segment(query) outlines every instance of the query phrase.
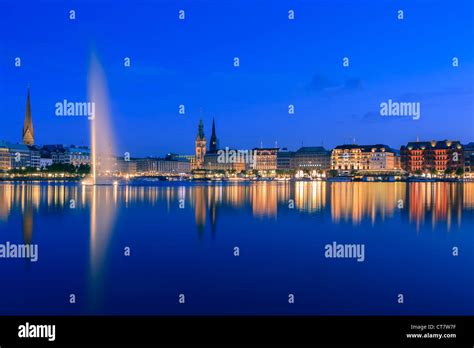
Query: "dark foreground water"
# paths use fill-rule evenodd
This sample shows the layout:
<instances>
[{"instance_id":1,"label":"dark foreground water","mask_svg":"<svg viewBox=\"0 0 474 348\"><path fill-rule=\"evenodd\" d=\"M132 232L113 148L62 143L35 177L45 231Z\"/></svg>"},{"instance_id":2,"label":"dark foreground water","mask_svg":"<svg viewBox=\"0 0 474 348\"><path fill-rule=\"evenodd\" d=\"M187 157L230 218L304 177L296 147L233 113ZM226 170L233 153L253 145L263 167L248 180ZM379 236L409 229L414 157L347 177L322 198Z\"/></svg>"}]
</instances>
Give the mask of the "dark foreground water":
<instances>
[{"instance_id":1,"label":"dark foreground water","mask_svg":"<svg viewBox=\"0 0 474 348\"><path fill-rule=\"evenodd\" d=\"M0 258L0 314L300 314L323 315L350 314L414 314L447 315L474 314L474 183L326 183L322 182L222 184L202 183L142 183L127 186L87 187L76 184L40 184L0 183L0 242L38 244L38 262L25 259ZM364 245L364 260L360 263L354 258L325 258L325 246L334 242ZM184 294L185 304L179 304L179 294ZM75 294L75 304L70 304L70 294ZM240 256L234 256L235 247L240 248ZM403 304L398 303L399 294L403 294ZM289 294L294 295L294 303L289 303ZM125 255L126 247L130 247L130 256Z\"/></svg>"}]
</instances>

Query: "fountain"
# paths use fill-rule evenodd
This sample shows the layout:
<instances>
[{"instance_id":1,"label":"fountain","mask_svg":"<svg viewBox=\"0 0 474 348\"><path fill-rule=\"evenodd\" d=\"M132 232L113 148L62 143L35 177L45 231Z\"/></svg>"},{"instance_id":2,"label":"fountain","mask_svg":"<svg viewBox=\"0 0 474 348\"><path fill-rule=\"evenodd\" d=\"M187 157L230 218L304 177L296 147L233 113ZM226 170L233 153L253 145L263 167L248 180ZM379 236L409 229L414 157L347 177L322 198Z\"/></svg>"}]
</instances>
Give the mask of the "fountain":
<instances>
[{"instance_id":1,"label":"fountain","mask_svg":"<svg viewBox=\"0 0 474 348\"><path fill-rule=\"evenodd\" d=\"M104 282L107 269L106 266L107 252L111 235L113 231L117 207L117 199L119 192L116 186L119 182L116 174L117 170L117 160L115 156L115 148L109 106L106 79L100 64L94 55L91 60L88 85L88 94L89 100L93 105L94 114L89 117L91 128L91 174L83 180L82 185L92 185L91 188L82 187L90 196L90 252L89 287L88 291L89 297L89 310L93 312L100 308L104 295ZM97 185L114 185L114 187L101 187Z\"/></svg>"},{"instance_id":2,"label":"fountain","mask_svg":"<svg viewBox=\"0 0 474 348\"><path fill-rule=\"evenodd\" d=\"M89 117L91 124L91 174L81 182L85 185L108 185L117 184L118 180L114 177L117 170L117 161L115 155L115 146L111 124L106 80L101 65L96 57L92 55L88 83L88 94L90 102L94 105L94 114Z\"/></svg>"}]
</instances>

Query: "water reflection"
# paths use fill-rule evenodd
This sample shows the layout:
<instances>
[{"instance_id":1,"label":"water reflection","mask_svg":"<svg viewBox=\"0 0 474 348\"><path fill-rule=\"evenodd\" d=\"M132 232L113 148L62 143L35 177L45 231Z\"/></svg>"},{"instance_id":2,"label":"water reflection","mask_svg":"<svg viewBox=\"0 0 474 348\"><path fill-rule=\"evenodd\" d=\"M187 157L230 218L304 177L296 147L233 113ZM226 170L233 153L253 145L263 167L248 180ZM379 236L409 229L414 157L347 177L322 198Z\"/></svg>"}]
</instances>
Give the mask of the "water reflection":
<instances>
[{"instance_id":1,"label":"water reflection","mask_svg":"<svg viewBox=\"0 0 474 348\"><path fill-rule=\"evenodd\" d=\"M422 225L430 225L433 229L442 222L449 231L453 223L461 226L463 212L474 210L474 183L367 183L359 182L349 183L303 182L289 183L263 182L262 183L221 185L217 184L141 186L136 185L117 187L108 186L88 187L71 184L18 184L4 183L0 184L0 226L7 227L10 215L15 212L21 212L23 221L23 239L30 243L33 237L34 216L42 211L69 214L73 211L70 206L72 199L75 203L76 209L88 211L90 222L91 275L97 272L94 265L99 264L114 224L117 209L127 209L139 204L166 210L167 214L172 214L176 209L193 210L194 220L200 239L204 236L206 225L210 224L211 233L215 236L218 216L225 211L233 211L236 215L248 212L255 218L267 218L278 219L278 212L288 212L295 211L310 214L330 213L332 224L349 223L357 225L364 221L369 221L373 224L391 219L395 214L399 214L419 229Z\"/></svg>"},{"instance_id":2,"label":"water reflection","mask_svg":"<svg viewBox=\"0 0 474 348\"><path fill-rule=\"evenodd\" d=\"M86 190L90 203L90 243L89 247L90 251L89 286L89 304L91 310L97 310L101 302L104 295L103 288L103 284L105 268L105 259L107 255L107 248L115 220L117 203L117 187L103 186L88 186L89 193Z\"/></svg>"},{"instance_id":3,"label":"water reflection","mask_svg":"<svg viewBox=\"0 0 474 348\"><path fill-rule=\"evenodd\" d=\"M406 201L406 184L401 182L389 183L339 182L331 184L331 213L333 222L338 223L342 220L346 221L351 221L355 224L359 224L364 218L370 220L373 225L378 217L382 222L388 217L394 216L395 211L404 208L398 208L399 204L403 207Z\"/></svg>"},{"instance_id":4,"label":"water reflection","mask_svg":"<svg viewBox=\"0 0 474 348\"><path fill-rule=\"evenodd\" d=\"M433 258L431 251L424 253L420 245L398 235L399 231L431 238L437 235L436 249L446 241L449 252L453 245L461 245L472 229L474 218L474 183L349 183L305 182L289 183L264 182L243 184L185 183L162 183L151 186L145 183L126 186L82 186L74 184L50 184L0 183L0 243L10 240L22 240L26 243L39 243L46 263L25 263L30 277L59 279L65 291L77 291L81 314L117 313L117 300L125 299L142 311L150 313L148 301L136 306L142 294L168 294L174 291L177 272L180 279L191 279L188 289L195 283L205 284L216 281L213 268L220 253L218 248L234 242L242 231L244 240L251 237L255 264L263 264L258 257L269 258L269 249L261 248L262 243L274 238L277 249L295 269L302 269L307 265L298 259L317 259L316 244L326 242L333 234L332 227L337 227L338 236L349 236L356 229L361 239L380 238L379 233L390 228L386 241L400 243L411 260L419 258L424 265L421 269L436 270L450 262L450 258ZM389 272L396 279L406 279L406 268L401 259L402 266L388 265ZM366 284L372 282L370 275L385 271L385 265L378 267L377 262L368 263ZM262 278L257 267L249 277L245 286L255 286L255 280ZM316 288L318 284L299 280L296 271L294 280L302 288ZM130 259L123 259L124 246L138 245ZM297 239L301 244L297 248L289 244L299 230L306 230ZM374 247L375 259L383 259L385 251ZM18 288L23 290L26 278L18 273ZM468 297L470 288L459 277L455 283L460 283ZM432 285L432 274L423 272L426 278L422 284ZM57 290L58 283L45 281L44 286L51 284L50 294ZM188 271L188 265L200 257L199 265ZM223 284L231 284L232 271L227 279L222 273ZM271 273L278 274L280 265L276 263ZM332 279L347 279L344 272ZM346 282L332 288L345 289ZM315 281L331 273L324 271ZM451 282L440 281L437 288ZM208 258L209 244L213 254ZM305 257L294 257L296 251ZM270 282L264 276L263 285ZM176 264L176 271L168 267ZM415 238L420 243L427 239ZM462 276L462 271L451 272ZM156 280L150 274L159 274Z\"/></svg>"}]
</instances>

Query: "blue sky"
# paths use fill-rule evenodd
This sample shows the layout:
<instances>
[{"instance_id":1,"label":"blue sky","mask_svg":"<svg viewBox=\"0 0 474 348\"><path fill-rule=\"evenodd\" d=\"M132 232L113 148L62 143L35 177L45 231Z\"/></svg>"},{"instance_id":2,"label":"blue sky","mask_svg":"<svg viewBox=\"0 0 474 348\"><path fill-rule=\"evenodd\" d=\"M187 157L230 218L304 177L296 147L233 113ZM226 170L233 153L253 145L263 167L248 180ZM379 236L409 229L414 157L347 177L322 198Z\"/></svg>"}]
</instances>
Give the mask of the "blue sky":
<instances>
[{"instance_id":1,"label":"blue sky","mask_svg":"<svg viewBox=\"0 0 474 348\"><path fill-rule=\"evenodd\" d=\"M212 117L216 118L216 127L221 146L243 148L278 145L295 149L302 145L323 145L329 148L355 139L357 143L384 143L396 147L411 140L452 139L468 142L474 140L474 1L399 0L375 1L359 0L227 1L44 1L0 0L0 139L20 142L28 82L31 87L31 99L36 142L87 145L89 141L89 121L84 117L56 117L54 104L65 99L72 101L87 101L87 78L92 53L98 56L107 78L112 116L119 152L129 151L133 156L163 155L168 152L193 153L200 111L202 107L206 137L210 137ZM421 118L417 121L404 117L387 118L379 116L379 104L389 99L421 103ZM177 19L180 8L187 12L184 22ZM131 57L131 68L123 67L123 57ZM350 67L344 68L342 64L342 57L350 57ZM15 56L23 59L21 68L14 67ZM288 20L288 9L295 10L295 21ZM295 104L295 115L288 115L288 104ZM177 113L180 103L186 106L186 115ZM240 68L233 67L233 57L240 57ZM452 68L452 57L459 57L459 67ZM68 16L71 9L76 10L76 20L70 20ZM398 9L404 10L404 20L397 20Z\"/></svg>"}]
</instances>

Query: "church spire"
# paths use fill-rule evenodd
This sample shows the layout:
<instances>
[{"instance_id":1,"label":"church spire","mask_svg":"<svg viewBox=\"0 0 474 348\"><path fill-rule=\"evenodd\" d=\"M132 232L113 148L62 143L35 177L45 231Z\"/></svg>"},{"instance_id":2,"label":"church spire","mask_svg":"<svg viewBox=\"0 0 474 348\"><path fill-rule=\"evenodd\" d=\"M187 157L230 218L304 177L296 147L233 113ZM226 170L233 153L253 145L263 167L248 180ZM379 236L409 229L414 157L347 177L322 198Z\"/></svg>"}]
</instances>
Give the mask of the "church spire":
<instances>
[{"instance_id":1,"label":"church spire","mask_svg":"<svg viewBox=\"0 0 474 348\"><path fill-rule=\"evenodd\" d=\"M30 99L30 89L28 84L28 91L27 96L26 109L24 123L22 135L22 140L23 144L28 145L33 145L34 143L34 131L33 127L31 110Z\"/></svg>"},{"instance_id":2,"label":"church spire","mask_svg":"<svg viewBox=\"0 0 474 348\"><path fill-rule=\"evenodd\" d=\"M216 135L215 126L215 122L213 117L212 132L212 133L210 141L210 149L209 147L210 153L216 153L218 149L218 141Z\"/></svg>"}]
</instances>

